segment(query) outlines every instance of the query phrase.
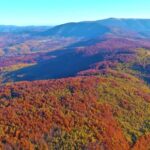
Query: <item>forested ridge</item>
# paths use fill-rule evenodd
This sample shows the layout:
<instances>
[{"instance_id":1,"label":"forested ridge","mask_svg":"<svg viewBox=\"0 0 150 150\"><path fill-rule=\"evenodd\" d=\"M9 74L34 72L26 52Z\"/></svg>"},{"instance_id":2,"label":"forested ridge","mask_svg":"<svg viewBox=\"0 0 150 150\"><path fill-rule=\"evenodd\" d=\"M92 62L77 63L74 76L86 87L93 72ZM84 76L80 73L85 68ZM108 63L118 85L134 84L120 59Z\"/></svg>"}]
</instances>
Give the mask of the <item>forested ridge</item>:
<instances>
[{"instance_id":1,"label":"forested ridge","mask_svg":"<svg viewBox=\"0 0 150 150\"><path fill-rule=\"evenodd\" d=\"M132 76L114 75L110 74L110 75L83 77L78 77L65 79L42 81L26 82L22 82L12 85L2 86L0 89L0 133L1 131L0 139L1 143L0 145L2 149L44 149L87 149L116 150L120 149L125 150L149 150L150 146L149 135L150 129L149 125L150 107L150 90L148 86L144 85L142 81Z\"/></svg>"}]
</instances>

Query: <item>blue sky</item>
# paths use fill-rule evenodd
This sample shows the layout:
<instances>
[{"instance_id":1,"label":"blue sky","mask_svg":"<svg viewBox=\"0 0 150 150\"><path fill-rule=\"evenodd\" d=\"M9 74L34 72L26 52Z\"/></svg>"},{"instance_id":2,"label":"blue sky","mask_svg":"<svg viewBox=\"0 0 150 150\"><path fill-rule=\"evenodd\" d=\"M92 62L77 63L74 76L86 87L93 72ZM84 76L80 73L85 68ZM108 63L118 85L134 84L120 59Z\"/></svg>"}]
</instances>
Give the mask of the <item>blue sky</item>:
<instances>
[{"instance_id":1,"label":"blue sky","mask_svg":"<svg viewBox=\"0 0 150 150\"><path fill-rule=\"evenodd\" d=\"M150 0L0 0L0 24L10 25L52 25L59 24L67 22L73 22L89 20L97 20L105 18L113 17L120 18L150 18Z\"/></svg>"}]
</instances>

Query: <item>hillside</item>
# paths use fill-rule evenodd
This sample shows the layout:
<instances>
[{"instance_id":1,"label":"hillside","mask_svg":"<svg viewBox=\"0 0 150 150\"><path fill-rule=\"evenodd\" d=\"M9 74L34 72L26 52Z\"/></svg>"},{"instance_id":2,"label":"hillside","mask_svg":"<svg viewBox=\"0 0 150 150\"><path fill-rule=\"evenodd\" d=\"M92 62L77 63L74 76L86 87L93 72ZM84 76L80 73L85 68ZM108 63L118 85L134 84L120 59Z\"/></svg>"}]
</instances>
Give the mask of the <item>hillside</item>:
<instances>
[{"instance_id":1,"label":"hillside","mask_svg":"<svg viewBox=\"0 0 150 150\"><path fill-rule=\"evenodd\" d=\"M126 150L132 149L133 150L138 150L140 144L140 150L147 150L150 148L148 135L150 131L149 125L150 105L150 89L137 79L131 76L121 74L111 75L107 76L87 77L79 77L66 79L45 81L23 82L12 85L1 87L0 92L0 121L0 128L1 136L0 134L1 148L10 149L22 147L26 149L56 149L96 149L115 150L119 149Z\"/></svg>"},{"instance_id":2,"label":"hillside","mask_svg":"<svg viewBox=\"0 0 150 150\"><path fill-rule=\"evenodd\" d=\"M101 71L108 68L125 72L134 75L143 79L148 82L150 81L150 74L149 70L150 58L149 52L150 50L150 46L148 41L134 40L115 38L102 39L104 41L97 40L95 44L92 40L92 45L87 45L88 41L86 42L80 42L77 44L72 45L72 46L62 50L54 52L49 52L43 55L36 56L34 59L33 55L31 61L27 61L30 57L26 60L24 56L21 60L16 63L29 63L30 66L23 67L19 69L5 72L4 77L2 80L3 83L7 82L16 81L22 81L27 80L29 81L45 79L54 79L66 77L75 76L79 74L80 72L85 71L90 69L94 69L97 71ZM14 57L15 61L17 61L17 57ZM34 63L34 65L30 65L30 64ZM4 64L6 64L5 62L4 60Z\"/></svg>"}]
</instances>

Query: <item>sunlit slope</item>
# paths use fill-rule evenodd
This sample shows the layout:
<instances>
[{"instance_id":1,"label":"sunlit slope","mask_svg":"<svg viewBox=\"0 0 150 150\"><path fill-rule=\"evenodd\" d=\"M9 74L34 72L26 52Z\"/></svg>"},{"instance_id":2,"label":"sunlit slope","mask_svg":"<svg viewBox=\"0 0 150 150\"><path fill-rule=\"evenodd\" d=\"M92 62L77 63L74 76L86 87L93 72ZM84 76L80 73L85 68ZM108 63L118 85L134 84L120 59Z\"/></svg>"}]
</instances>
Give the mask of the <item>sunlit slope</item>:
<instances>
[{"instance_id":1,"label":"sunlit slope","mask_svg":"<svg viewBox=\"0 0 150 150\"><path fill-rule=\"evenodd\" d=\"M41 149L99 149L115 150L119 149L126 150L133 148L137 150L138 145L148 150L149 146L149 138L142 137L150 133L149 123L150 109L150 89L140 81L138 79L128 75L122 74L111 75L103 76L80 77L56 80L41 81L27 82L23 82L12 85L1 87L0 92L0 128L1 136L0 134L1 147L9 147L14 148L23 147L26 149L32 148ZM142 145L142 141L147 144Z\"/></svg>"}]
</instances>

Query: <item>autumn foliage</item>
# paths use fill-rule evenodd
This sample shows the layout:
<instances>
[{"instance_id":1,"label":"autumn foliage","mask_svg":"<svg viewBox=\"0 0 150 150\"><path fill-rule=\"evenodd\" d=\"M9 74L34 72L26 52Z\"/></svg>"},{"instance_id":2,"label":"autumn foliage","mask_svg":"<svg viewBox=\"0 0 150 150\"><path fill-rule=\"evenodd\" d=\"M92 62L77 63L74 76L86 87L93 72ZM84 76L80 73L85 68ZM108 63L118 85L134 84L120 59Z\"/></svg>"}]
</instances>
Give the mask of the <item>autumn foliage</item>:
<instances>
[{"instance_id":1,"label":"autumn foliage","mask_svg":"<svg viewBox=\"0 0 150 150\"><path fill-rule=\"evenodd\" d=\"M126 137L126 135L120 121L118 121L117 117L121 113L123 113L122 108L125 109L129 112L133 107L128 100L122 100L122 102L116 106L122 109L119 109L112 108L111 99L109 104L101 95L104 91L100 88L105 85L109 88L118 86L118 82L113 81L113 77L108 78L104 77L92 77L79 77L66 79L30 82L23 82L12 85L3 86L0 90L0 143L1 149L34 149L44 150L47 149L82 149L115 150L128 150L133 147ZM135 145L135 150L137 150L138 145L141 145L141 142L147 144L146 149L149 145L149 137L146 138L141 138ZM122 83L132 81L141 84L140 81L134 81L135 79L124 77L122 80L120 77L116 77ZM145 99L135 93L139 99L146 103ZM144 87L140 89L145 91L149 95L148 88ZM102 103L104 99L106 103Z\"/></svg>"}]
</instances>

